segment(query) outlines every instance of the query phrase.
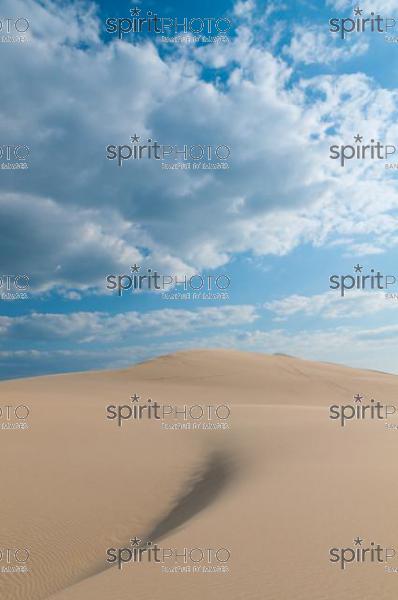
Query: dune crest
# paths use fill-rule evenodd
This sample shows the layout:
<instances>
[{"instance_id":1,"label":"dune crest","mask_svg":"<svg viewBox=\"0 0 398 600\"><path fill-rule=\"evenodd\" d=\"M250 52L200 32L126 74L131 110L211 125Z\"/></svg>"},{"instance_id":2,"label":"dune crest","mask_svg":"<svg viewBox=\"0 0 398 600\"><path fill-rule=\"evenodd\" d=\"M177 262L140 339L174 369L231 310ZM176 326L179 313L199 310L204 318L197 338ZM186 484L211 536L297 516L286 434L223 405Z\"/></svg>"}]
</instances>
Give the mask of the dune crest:
<instances>
[{"instance_id":1,"label":"dune crest","mask_svg":"<svg viewBox=\"0 0 398 600\"><path fill-rule=\"evenodd\" d=\"M28 431L1 431L1 441L7 460L2 466L2 481L5 492L2 504L1 541L2 548L30 548L29 574L0 574L0 596L6 600L109 600L131 600L132 596L145 600L162 597L169 600L267 599L321 600L388 599L394 597L394 580L375 568L352 569L339 578L327 558L330 546L350 544L346 531L392 545L398 538L398 526L381 518L373 520L374 497L366 493L370 484L384 499L386 507L393 511L392 476L395 470L396 432L385 430L383 421L351 422L343 428L328 418L330 404L350 404L355 393L393 404L398 395L398 376L291 358L220 350L197 350L168 355L122 370L70 374L0 382L1 404L29 404L30 411ZM232 550L227 574L164 573L154 564L127 565L122 571L106 566L106 548L124 546L135 536L172 547L224 547ZM106 405L130 402L132 394L170 405L228 405L232 412L227 430L163 430L156 420L126 421L121 428L106 418Z\"/></svg>"}]
</instances>

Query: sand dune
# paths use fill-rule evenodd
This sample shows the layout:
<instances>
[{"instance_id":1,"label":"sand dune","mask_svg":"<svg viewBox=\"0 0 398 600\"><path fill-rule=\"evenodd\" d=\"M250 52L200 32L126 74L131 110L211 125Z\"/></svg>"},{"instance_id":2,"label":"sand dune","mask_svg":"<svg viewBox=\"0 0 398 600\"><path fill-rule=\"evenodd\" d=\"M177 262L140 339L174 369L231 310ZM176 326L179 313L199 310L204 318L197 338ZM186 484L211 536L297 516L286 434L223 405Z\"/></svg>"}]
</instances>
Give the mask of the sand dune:
<instances>
[{"instance_id":1,"label":"sand dune","mask_svg":"<svg viewBox=\"0 0 398 600\"><path fill-rule=\"evenodd\" d=\"M217 350L201 350L168 355L124 370L70 374L0 382L0 406L25 404L30 407L29 431L0 430L3 455L1 470L2 495L0 529L1 566L5 566L4 548L29 548L29 573L0 573L0 598L7 600L114 600L195 599L268 600L362 600L395 598L398 582L393 573L386 574L382 563L350 564L344 571L329 561L329 548L352 546L355 537L398 549L398 523L395 517L398 493L395 477L398 430L385 430L385 419L350 420L344 427L329 418L329 405L353 405L354 393L387 404L398 404L398 376L284 357ZM226 549L232 553L227 563L214 562L208 567L224 565L229 572L192 572L171 572L175 563L129 562L119 569L117 563L107 562L107 549L135 548L130 540L138 538L137 549L147 547L149 541L163 549ZM153 418L131 419L125 419L119 428L116 419L107 419L107 406L142 406L157 402L161 406L230 406L231 416L225 420L211 419L210 424L225 423L226 428L171 429L167 425L194 423L194 419ZM137 402L129 400L135 394L142 396Z\"/></svg>"}]
</instances>

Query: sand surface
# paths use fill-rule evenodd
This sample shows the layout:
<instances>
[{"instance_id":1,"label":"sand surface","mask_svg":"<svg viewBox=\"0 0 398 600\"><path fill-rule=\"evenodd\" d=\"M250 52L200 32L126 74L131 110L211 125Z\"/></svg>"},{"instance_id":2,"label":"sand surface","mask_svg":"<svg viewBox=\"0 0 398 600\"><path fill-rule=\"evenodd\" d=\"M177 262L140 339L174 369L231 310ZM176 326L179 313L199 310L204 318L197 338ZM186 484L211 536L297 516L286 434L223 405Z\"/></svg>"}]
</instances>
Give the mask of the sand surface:
<instances>
[{"instance_id":1,"label":"sand surface","mask_svg":"<svg viewBox=\"0 0 398 600\"><path fill-rule=\"evenodd\" d=\"M356 393L398 406L398 376L284 357L218 350L179 352L125 370L69 374L0 382L0 406L26 404L30 409L28 431L0 430L1 476L0 547L4 551L0 567L5 565L5 548L29 548L28 573L0 573L0 599L5 600L227 600L351 600L396 599L398 587L398 573L385 573L383 564L353 564L343 571L329 562L329 548L351 546L355 537L398 549L398 501L397 464L398 430L385 431L385 420L350 421L344 428L329 418L329 405L351 404ZM121 427L105 417L107 405L128 405L133 394L167 405L228 405L231 409L229 429L165 430L157 419L126 420ZM226 572L165 573L157 562L128 563L120 570L106 562L106 549L128 547L135 536L164 548L227 548L231 553ZM398 568L398 558L390 564Z\"/></svg>"}]
</instances>

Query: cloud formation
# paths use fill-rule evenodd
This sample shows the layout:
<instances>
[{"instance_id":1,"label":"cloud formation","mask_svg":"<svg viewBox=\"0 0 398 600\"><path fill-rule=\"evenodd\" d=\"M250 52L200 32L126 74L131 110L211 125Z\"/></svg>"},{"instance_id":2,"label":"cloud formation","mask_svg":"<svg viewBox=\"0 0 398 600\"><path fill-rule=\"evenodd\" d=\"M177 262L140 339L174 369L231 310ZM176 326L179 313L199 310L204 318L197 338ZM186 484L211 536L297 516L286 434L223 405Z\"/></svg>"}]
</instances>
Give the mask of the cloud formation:
<instances>
[{"instance_id":1,"label":"cloud formation","mask_svg":"<svg viewBox=\"0 0 398 600\"><path fill-rule=\"evenodd\" d=\"M198 329L230 327L253 323L258 317L254 307L247 305L237 305L233 306L224 306L202 307L196 310L172 309L163 309L145 312L130 311L114 315L98 312L78 312L66 314L36 313L14 317L0 317L0 339L6 340L11 338L14 344L22 344L26 341L36 340L40 343L47 341L72 341L79 344L97 342L103 343L128 340L137 335L144 337L158 337L167 334L174 336Z\"/></svg>"},{"instance_id":2,"label":"cloud formation","mask_svg":"<svg viewBox=\"0 0 398 600\"><path fill-rule=\"evenodd\" d=\"M349 236L352 244L374 244L382 252L381 233L386 243L397 225L396 180L378 164L352 165L343 170L328 158L330 143L349 143L359 128L365 137L398 134L397 126L390 126L397 109L397 92L382 88L365 75L321 75L294 80L292 66L271 51L269 44L252 34L243 20L230 44L164 52L148 38L137 42L104 40L94 4L72 3L62 14L50 0L40 5L32 0L18 0L12 9L30 16L33 36L27 48L3 47L6 82L0 118L1 139L22 141L31 147L31 165L28 173L4 173L0 206L9 214L12 194L17 207L31 202L37 227L44 226L44 206L49 206L49 217L61 243L54 242L54 257L49 259L47 242L38 243L33 229L17 232L29 247L35 246L35 273L43 288L61 284L83 290L98 279L92 265L101 260L102 265L129 264L146 249L146 255L168 256L170 263L186 270L219 267L237 253L285 255L302 243L324 245ZM163 172L155 161L137 161L119 168L105 157L106 144L126 144L134 133L169 144L228 144L232 154L229 172ZM297 48L294 36L288 52L293 61L309 61L308 44ZM206 70L216 67L224 72L223 81L206 77ZM325 36L312 33L320 59ZM62 241L67 238L80 239L81 251ZM346 190L354 176L359 180L348 199ZM235 16L249 13L237 4ZM42 83L32 92L29 82L38 80ZM53 276L59 264L64 276ZM323 55L333 56L327 43ZM7 253L9 240L0 250Z\"/></svg>"},{"instance_id":3,"label":"cloud formation","mask_svg":"<svg viewBox=\"0 0 398 600\"><path fill-rule=\"evenodd\" d=\"M277 320L285 320L292 316L301 315L308 317L320 317L326 319L349 319L362 318L368 315L372 315L385 310L397 310L396 302L385 298L385 293L381 293L360 291L354 291L346 292L344 298L332 291L329 291L322 294L317 294L310 296L295 294L282 299L268 302L264 305L266 309L272 311L276 316Z\"/></svg>"}]
</instances>

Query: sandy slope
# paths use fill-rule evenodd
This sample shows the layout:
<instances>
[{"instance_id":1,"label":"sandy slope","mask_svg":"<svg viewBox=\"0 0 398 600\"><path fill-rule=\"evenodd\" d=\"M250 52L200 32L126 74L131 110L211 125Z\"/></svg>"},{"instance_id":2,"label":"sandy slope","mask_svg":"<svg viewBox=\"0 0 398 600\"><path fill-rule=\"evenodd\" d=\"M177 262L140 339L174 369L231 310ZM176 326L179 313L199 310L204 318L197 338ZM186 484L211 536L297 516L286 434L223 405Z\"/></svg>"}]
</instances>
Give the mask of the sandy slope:
<instances>
[{"instance_id":1,"label":"sandy slope","mask_svg":"<svg viewBox=\"0 0 398 600\"><path fill-rule=\"evenodd\" d=\"M357 391L390 404L398 401L398 376L299 360L294 358L225 351L190 351L160 358L125 370L41 377L0 383L0 406L25 403L31 408L30 431L0 431L2 500L0 522L0 548L28 547L31 553L29 574L0 574L0 597L5 600L127 600L188 599L277 600L339 600L396 599L398 574L384 574L383 565L353 565L343 572L327 561L330 546L351 546L354 537L398 548L398 486L396 479L398 431L384 431L384 421L350 422L344 429L328 418L330 404L349 404ZM128 421L120 428L104 417L107 404L127 404L133 393L167 404L229 404L232 408L229 431L164 431L155 420ZM134 535L164 547L230 548L229 573L162 573L158 564L129 564L121 571L106 564L106 548L126 546Z\"/></svg>"}]
</instances>

